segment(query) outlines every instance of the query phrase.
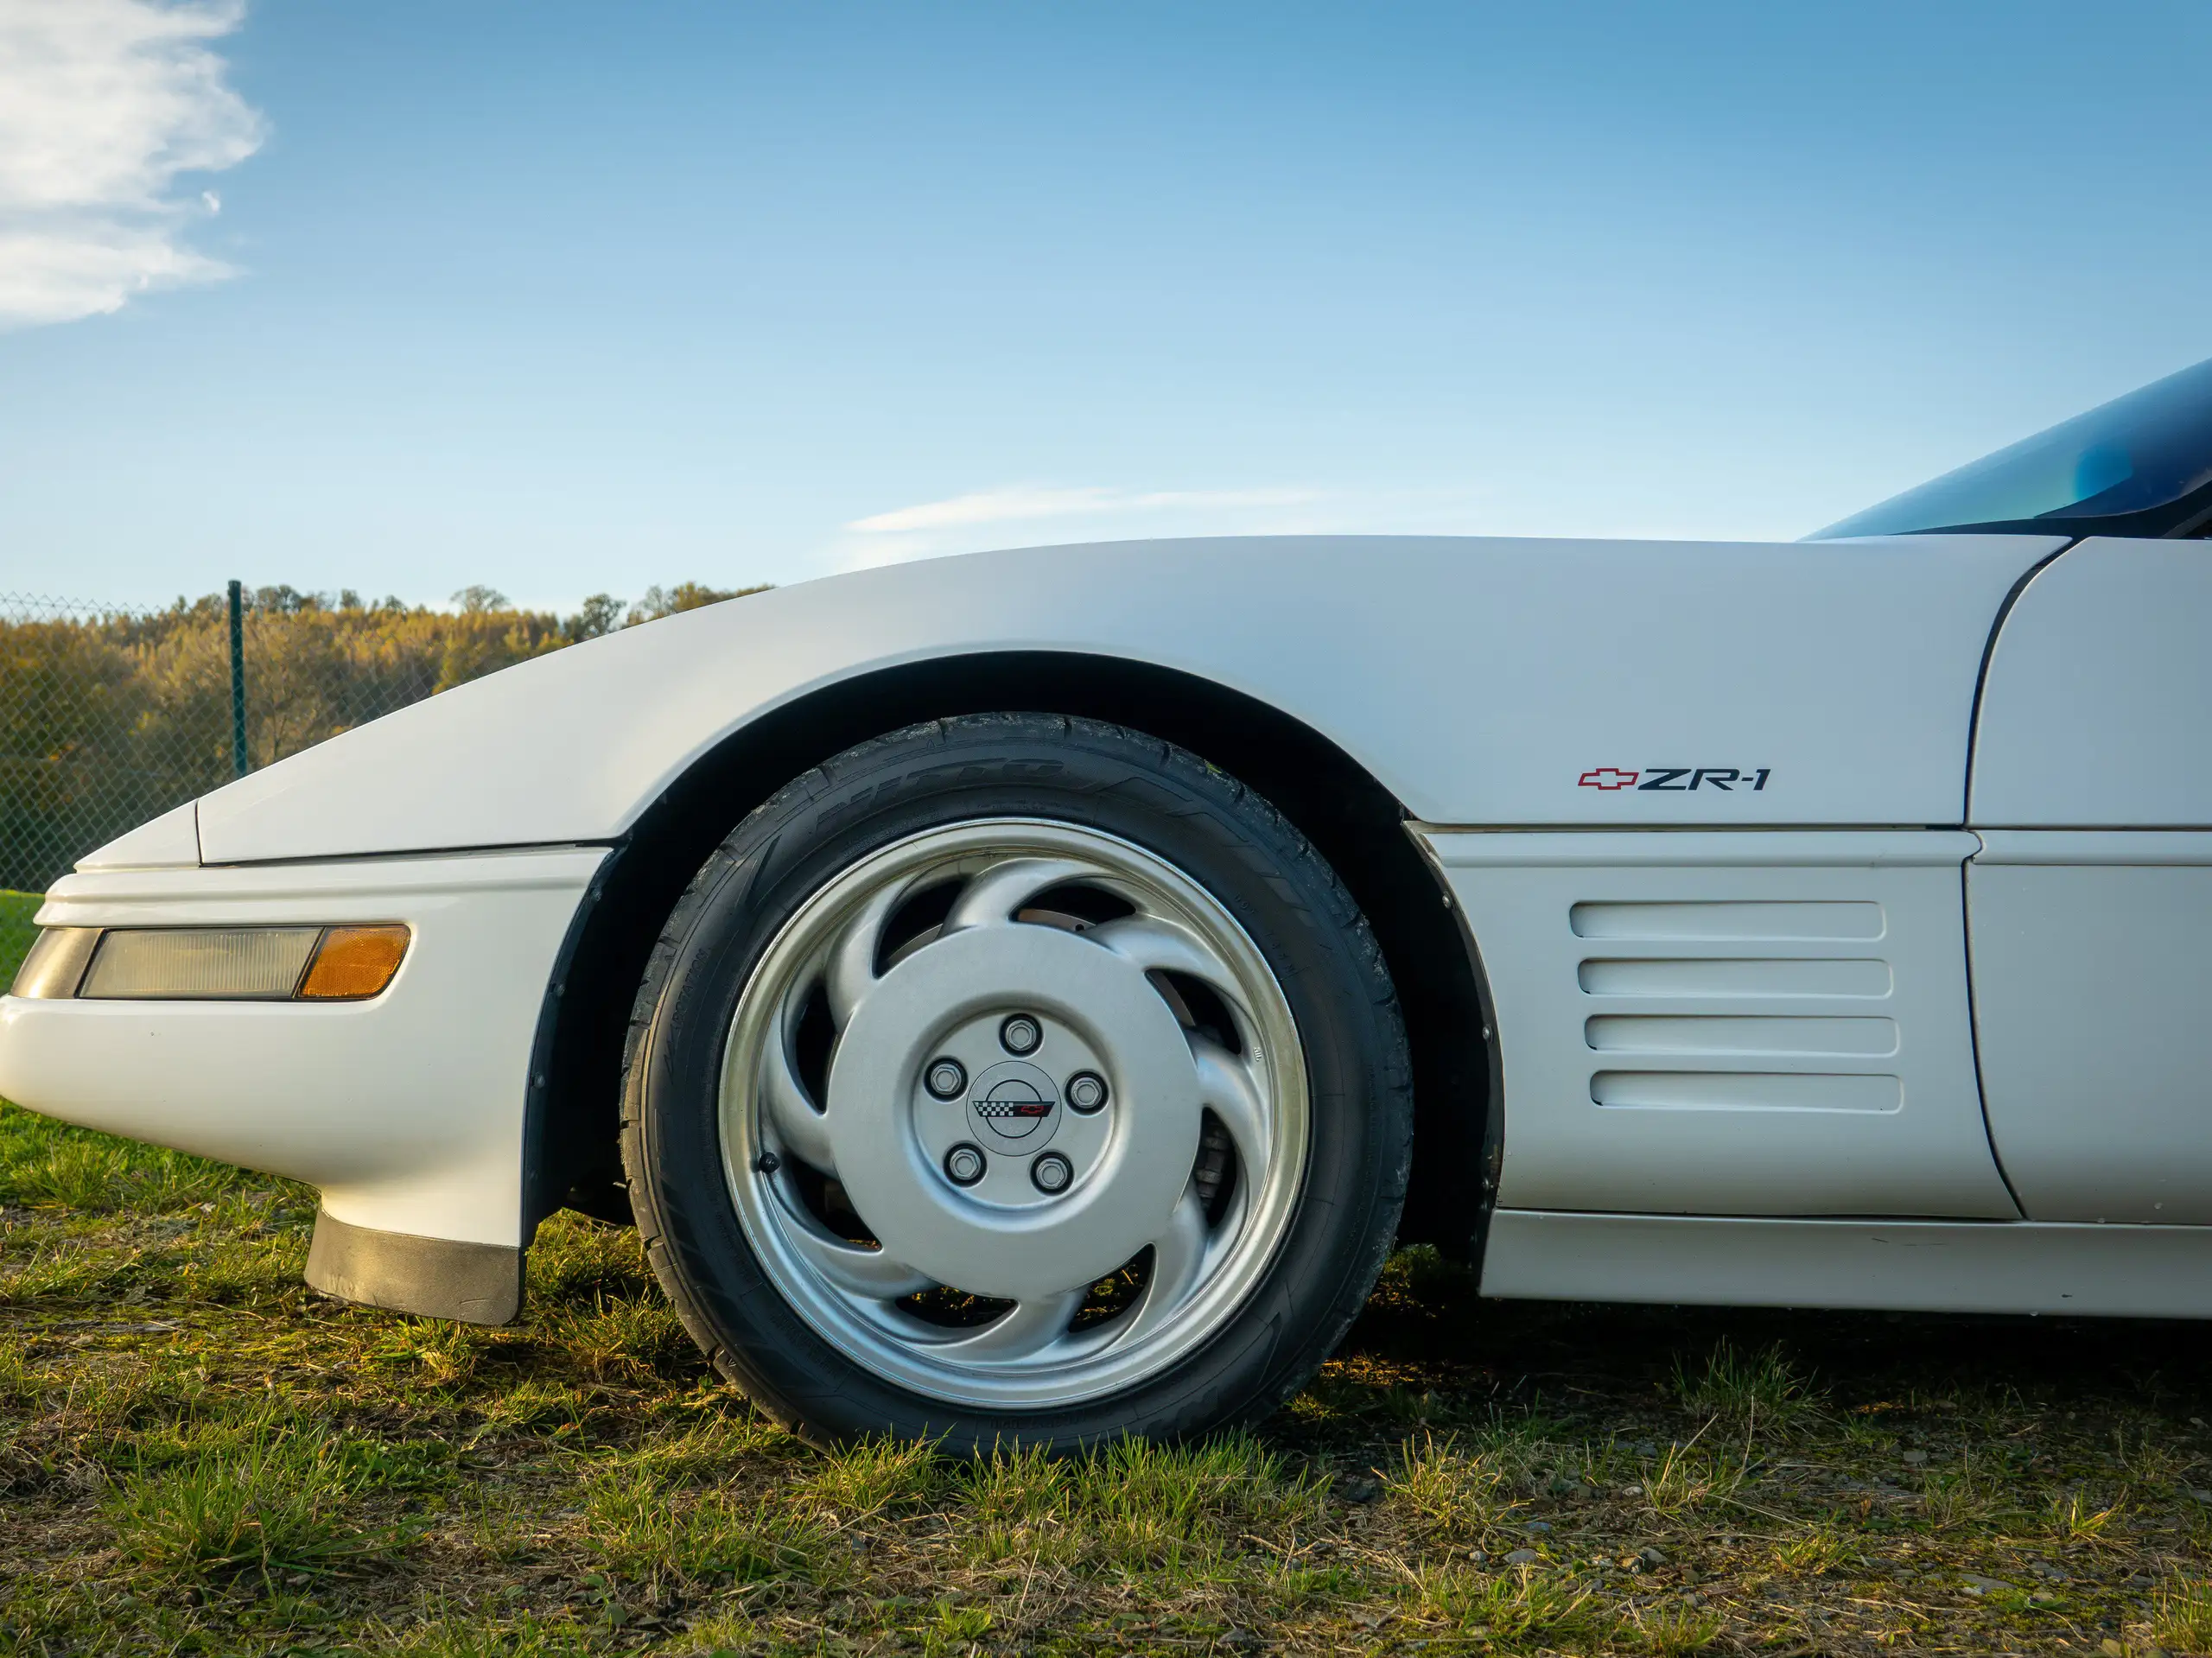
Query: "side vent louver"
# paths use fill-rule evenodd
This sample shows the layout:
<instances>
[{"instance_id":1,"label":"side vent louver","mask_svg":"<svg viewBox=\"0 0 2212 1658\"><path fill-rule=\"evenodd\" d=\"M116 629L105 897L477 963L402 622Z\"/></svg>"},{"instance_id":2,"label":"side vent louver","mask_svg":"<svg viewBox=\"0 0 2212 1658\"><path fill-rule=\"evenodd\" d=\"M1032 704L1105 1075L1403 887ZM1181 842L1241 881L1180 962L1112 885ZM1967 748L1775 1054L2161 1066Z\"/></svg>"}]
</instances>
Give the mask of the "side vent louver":
<instances>
[{"instance_id":1,"label":"side vent louver","mask_svg":"<svg viewBox=\"0 0 2212 1658\"><path fill-rule=\"evenodd\" d=\"M1887 929L1879 902L1851 901L1576 903L1568 914L1574 936L1605 944L1578 964L1578 982L1587 1001L1584 1041L1603 1064L1591 1077L1591 1099L1602 1108L1632 1110L1895 1112L1902 1107L1904 1089L1891 1064L1901 1048L1898 1023L1888 1010L1895 975L1879 951Z\"/></svg>"}]
</instances>

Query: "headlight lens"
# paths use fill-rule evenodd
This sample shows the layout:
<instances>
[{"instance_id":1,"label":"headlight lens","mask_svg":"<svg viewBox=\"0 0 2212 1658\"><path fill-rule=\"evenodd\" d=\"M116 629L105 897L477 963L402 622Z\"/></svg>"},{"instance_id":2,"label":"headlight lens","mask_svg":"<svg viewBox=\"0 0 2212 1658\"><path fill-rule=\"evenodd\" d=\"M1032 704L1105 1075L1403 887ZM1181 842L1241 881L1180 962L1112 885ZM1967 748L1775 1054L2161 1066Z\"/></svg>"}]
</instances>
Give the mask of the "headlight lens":
<instances>
[{"instance_id":1,"label":"headlight lens","mask_svg":"<svg viewBox=\"0 0 2212 1658\"><path fill-rule=\"evenodd\" d=\"M79 993L80 998L103 1000L171 999L289 1000L299 984L321 935L320 928L111 929L104 934Z\"/></svg>"},{"instance_id":2,"label":"headlight lens","mask_svg":"<svg viewBox=\"0 0 2212 1658\"><path fill-rule=\"evenodd\" d=\"M38 999L334 1001L365 999L378 994L391 982L406 953L411 934L404 924L203 928L45 929L17 974L11 994Z\"/></svg>"},{"instance_id":3,"label":"headlight lens","mask_svg":"<svg viewBox=\"0 0 2212 1658\"><path fill-rule=\"evenodd\" d=\"M98 928L65 928L41 929L20 967L9 993L16 997L33 999L65 999L74 996L101 934Z\"/></svg>"}]
</instances>

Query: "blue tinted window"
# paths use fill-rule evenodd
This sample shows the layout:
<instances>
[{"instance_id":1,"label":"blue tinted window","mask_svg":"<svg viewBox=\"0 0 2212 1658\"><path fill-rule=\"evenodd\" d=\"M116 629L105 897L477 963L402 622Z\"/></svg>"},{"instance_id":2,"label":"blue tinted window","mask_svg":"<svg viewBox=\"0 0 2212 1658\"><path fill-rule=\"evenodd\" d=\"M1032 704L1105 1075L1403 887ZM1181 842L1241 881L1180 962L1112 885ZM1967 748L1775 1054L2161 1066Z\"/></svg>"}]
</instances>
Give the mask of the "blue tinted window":
<instances>
[{"instance_id":1,"label":"blue tinted window","mask_svg":"<svg viewBox=\"0 0 2212 1658\"><path fill-rule=\"evenodd\" d=\"M2212 360L2208 360L2037 435L1815 532L1814 539L1882 535L1980 525L2088 530L2103 519L2122 519L2137 533L2164 533L2165 526L2138 526L2133 517L2177 502L2212 485Z\"/></svg>"}]
</instances>

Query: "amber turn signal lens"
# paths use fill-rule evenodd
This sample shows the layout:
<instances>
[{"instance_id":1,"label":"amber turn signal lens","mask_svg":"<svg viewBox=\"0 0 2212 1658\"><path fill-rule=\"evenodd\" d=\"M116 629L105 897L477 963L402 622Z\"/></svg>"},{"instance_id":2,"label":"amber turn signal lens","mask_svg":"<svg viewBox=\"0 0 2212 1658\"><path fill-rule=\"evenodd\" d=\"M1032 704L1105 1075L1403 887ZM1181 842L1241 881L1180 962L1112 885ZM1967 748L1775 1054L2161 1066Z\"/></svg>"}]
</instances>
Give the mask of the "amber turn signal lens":
<instances>
[{"instance_id":1,"label":"amber turn signal lens","mask_svg":"<svg viewBox=\"0 0 2212 1658\"><path fill-rule=\"evenodd\" d=\"M296 994L302 1000L343 1000L369 998L382 993L395 975L408 949L410 931L404 925L334 926L325 931L316 954Z\"/></svg>"}]
</instances>

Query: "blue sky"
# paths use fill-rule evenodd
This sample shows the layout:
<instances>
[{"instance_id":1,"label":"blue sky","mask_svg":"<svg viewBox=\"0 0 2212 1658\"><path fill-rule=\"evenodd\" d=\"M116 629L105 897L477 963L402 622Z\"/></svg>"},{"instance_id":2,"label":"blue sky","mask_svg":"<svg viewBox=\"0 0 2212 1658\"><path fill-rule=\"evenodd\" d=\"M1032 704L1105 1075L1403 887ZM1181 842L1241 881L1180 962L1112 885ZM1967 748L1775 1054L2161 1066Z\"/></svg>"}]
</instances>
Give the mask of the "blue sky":
<instances>
[{"instance_id":1,"label":"blue sky","mask_svg":"<svg viewBox=\"0 0 2212 1658\"><path fill-rule=\"evenodd\" d=\"M144 604L243 579L439 600L472 581L540 604L691 578L731 586L974 547L1156 535L1337 530L1787 538L2212 352L2210 7L2177 4L771 6L266 0L239 13L130 0L12 0L1 35L0 200L1 588ZM123 101L15 96L78 74Z\"/></svg>"}]
</instances>

